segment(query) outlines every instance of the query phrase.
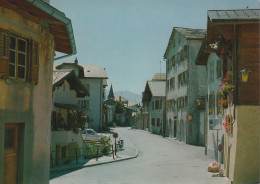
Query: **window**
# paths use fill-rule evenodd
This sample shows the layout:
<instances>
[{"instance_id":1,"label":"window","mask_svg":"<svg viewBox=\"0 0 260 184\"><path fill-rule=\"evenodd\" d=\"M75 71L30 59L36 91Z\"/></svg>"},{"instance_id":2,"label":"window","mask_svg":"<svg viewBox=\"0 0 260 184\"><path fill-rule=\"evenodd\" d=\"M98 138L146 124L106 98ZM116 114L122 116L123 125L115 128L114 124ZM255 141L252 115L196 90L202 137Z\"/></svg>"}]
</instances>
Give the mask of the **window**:
<instances>
[{"instance_id":1,"label":"window","mask_svg":"<svg viewBox=\"0 0 260 184\"><path fill-rule=\"evenodd\" d=\"M175 55L173 55L172 58L172 68L176 67L175 66Z\"/></svg>"},{"instance_id":2,"label":"window","mask_svg":"<svg viewBox=\"0 0 260 184\"><path fill-rule=\"evenodd\" d=\"M154 102L152 102L152 110L154 110Z\"/></svg>"},{"instance_id":3,"label":"window","mask_svg":"<svg viewBox=\"0 0 260 184\"><path fill-rule=\"evenodd\" d=\"M188 107L188 97L186 95L184 98L184 107Z\"/></svg>"},{"instance_id":4,"label":"window","mask_svg":"<svg viewBox=\"0 0 260 184\"><path fill-rule=\"evenodd\" d=\"M215 94L209 94L209 114L215 114Z\"/></svg>"},{"instance_id":5,"label":"window","mask_svg":"<svg viewBox=\"0 0 260 184\"><path fill-rule=\"evenodd\" d=\"M222 61L223 60L219 59L217 61L216 73L216 77L217 79L222 77Z\"/></svg>"},{"instance_id":6,"label":"window","mask_svg":"<svg viewBox=\"0 0 260 184\"><path fill-rule=\"evenodd\" d=\"M208 79L212 82L214 82L214 71L213 67L214 69L214 64L212 63L210 63L210 68L209 73L210 71L209 76L210 78Z\"/></svg>"},{"instance_id":7,"label":"window","mask_svg":"<svg viewBox=\"0 0 260 184\"><path fill-rule=\"evenodd\" d=\"M157 127L160 127L160 118L157 118Z\"/></svg>"},{"instance_id":8,"label":"window","mask_svg":"<svg viewBox=\"0 0 260 184\"><path fill-rule=\"evenodd\" d=\"M160 103L159 100L156 100L155 103L155 109L159 109L160 104L158 103Z\"/></svg>"},{"instance_id":9,"label":"window","mask_svg":"<svg viewBox=\"0 0 260 184\"><path fill-rule=\"evenodd\" d=\"M38 78L39 48L39 44L36 42L28 38L21 37L11 33L11 34L7 31L0 29L0 60L1 64L0 73L0 77L4 77L6 78L10 77L16 79L20 79L24 81L29 81L34 84L38 84Z\"/></svg>"},{"instance_id":10,"label":"window","mask_svg":"<svg viewBox=\"0 0 260 184\"><path fill-rule=\"evenodd\" d=\"M90 107L89 100L86 100L86 108L89 109Z\"/></svg>"},{"instance_id":11,"label":"window","mask_svg":"<svg viewBox=\"0 0 260 184\"><path fill-rule=\"evenodd\" d=\"M81 108L86 108L86 100L78 100L78 106Z\"/></svg>"},{"instance_id":12,"label":"window","mask_svg":"<svg viewBox=\"0 0 260 184\"><path fill-rule=\"evenodd\" d=\"M18 37L12 36L10 36L10 43L9 49L10 47L9 58L9 76L12 77L16 78L25 79L26 78L26 74L27 56L27 41Z\"/></svg>"},{"instance_id":13,"label":"window","mask_svg":"<svg viewBox=\"0 0 260 184\"><path fill-rule=\"evenodd\" d=\"M155 118L152 118L152 126L155 126Z\"/></svg>"},{"instance_id":14,"label":"window","mask_svg":"<svg viewBox=\"0 0 260 184\"><path fill-rule=\"evenodd\" d=\"M11 129L5 129L5 137L4 148L7 149L11 149L15 147L15 129L13 128L9 128Z\"/></svg>"},{"instance_id":15,"label":"window","mask_svg":"<svg viewBox=\"0 0 260 184\"><path fill-rule=\"evenodd\" d=\"M217 103L216 101L217 105L216 103L217 109L217 114L223 114L223 107L221 103L218 102L223 98L219 95L217 95L216 97Z\"/></svg>"},{"instance_id":16,"label":"window","mask_svg":"<svg viewBox=\"0 0 260 184\"><path fill-rule=\"evenodd\" d=\"M175 88L175 78L174 77L170 79L170 90L174 90Z\"/></svg>"},{"instance_id":17,"label":"window","mask_svg":"<svg viewBox=\"0 0 260 184\"><path fill-rule=\"evenodd\" d=\"M169 91L169 80L166 80L166 91Z\"/></svg>"},{"instance_id":18,"label":"window","mask_svg":"<svg viewBox=\"0 0 260 184\"><path fill-rule=\"evenodd\" d=\"M63 146L61 149L61 158L66 158L66 146Z\"/></svg>"}]
</instances>

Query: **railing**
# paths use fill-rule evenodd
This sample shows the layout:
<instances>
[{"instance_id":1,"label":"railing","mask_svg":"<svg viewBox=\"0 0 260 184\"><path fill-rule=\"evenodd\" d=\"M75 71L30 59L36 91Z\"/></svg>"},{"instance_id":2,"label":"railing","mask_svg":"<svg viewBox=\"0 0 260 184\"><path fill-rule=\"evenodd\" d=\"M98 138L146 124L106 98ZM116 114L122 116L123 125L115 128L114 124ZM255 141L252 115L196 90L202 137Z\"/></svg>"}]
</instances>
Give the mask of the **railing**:
<instances>
[{"instance_id":1,"label":"railing","mask_svg":"<svg viewBox=\"0 0 260 184\"><path fill-rule=\"evenodd\" d=\"M86 152L86 147L80 148L69 148L66 146L56 146L56 150L50 152L50 161L51 167L63 165L67 164L73 161L75 161L77 165L79 163L79 159L80 157L84 157L87 159L96 158L97 161L99 157L103 156L103 154L101 151L101 147L99 143L98 142L97 147L95 154L88 155ZM120 140L116 142L116 144L111 145L111 150L108 151L108 155L111 154L113 155L113 159L115 159L115 156L118 151L122 151L123 150L124 142L123 140Z\"/></svg>"}]
</instances>

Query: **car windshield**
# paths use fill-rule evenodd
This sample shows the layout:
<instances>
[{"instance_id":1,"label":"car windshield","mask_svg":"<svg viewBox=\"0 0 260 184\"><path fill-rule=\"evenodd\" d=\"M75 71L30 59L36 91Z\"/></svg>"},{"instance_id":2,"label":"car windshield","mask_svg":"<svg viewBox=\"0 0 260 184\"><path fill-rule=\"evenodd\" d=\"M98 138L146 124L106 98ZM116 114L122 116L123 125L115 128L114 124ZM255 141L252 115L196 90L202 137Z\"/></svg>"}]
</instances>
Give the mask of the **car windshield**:
<instances>
[{"instance_id":1,"label":"car windshield","mask_svg":"<svg viewBox=\"0 0 260 184\"><path fill-rule=\"evenodd\" d=\"M87 130L87 134L96 135L97 133L93 130Z\"/></svg>"}]
</instances>

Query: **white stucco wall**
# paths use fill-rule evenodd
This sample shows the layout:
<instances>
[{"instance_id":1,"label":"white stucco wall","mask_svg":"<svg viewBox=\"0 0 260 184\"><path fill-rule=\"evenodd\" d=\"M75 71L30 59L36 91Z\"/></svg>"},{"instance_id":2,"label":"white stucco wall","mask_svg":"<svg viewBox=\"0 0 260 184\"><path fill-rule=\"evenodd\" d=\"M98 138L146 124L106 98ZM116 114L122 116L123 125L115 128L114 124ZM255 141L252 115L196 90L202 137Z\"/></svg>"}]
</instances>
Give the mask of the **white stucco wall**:
<instances>
[{"instance_id":1,"label":"white stucco wall","mask_svg":"<svg viewBox=\"0 0 260 184\"><path fill-rule=\"evenodd\" d=\"M88 83L90 86L90 92L89 90L90 96L88 97L83 98L79 98L77 99L82 99L89 100L89 108L91 108L87 111L86 112L87 116L89 117L91 121L88 123L88 127L97 130L101 127L103 123L102 119L103 103L104 99L103 98L103 79L93 78L92 78L81 79L82 82L85 86L86 87Z\"/></svg>"}]
</instances>

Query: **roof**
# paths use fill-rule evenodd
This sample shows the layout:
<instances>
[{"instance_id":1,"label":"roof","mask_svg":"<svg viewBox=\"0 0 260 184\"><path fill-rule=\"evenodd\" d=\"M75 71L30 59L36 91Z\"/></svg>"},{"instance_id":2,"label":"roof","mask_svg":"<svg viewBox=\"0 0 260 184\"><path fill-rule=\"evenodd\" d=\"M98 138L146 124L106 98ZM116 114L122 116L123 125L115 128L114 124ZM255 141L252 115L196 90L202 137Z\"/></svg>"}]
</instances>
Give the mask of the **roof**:
<instances>
[{"instance_id":1,"label":"roof","mask_svg":"<svg viewBox=\"0 0 260 184\"><path fill-rule=\"evenodd\" d=\"M166 88L166 81L149 81L147 82L150 90L153 97L161 97L165 96Z\"/></svg>"},{"instance_id":2,"label":"roof","mask_svg":"<svg viewBox=\"0 0 260 184\"><path fill-rule=\"evenodd\" d=\"M224 21L226 23L232 23L232 24L236 21L238 21L242 23L245 22L259 22L260 18L260 9L232 9L228 10L208 10L208 17L211 23L219 23Z\"/></svg>"},{"instance_id":3,"label":"roof","mask_svg":"<svg viewBox=\"0 0 260 184\"><path fill-rule=\"evenodd\" d=\"M55 70L54 68L53 73L53 84L57 83L59 81L73 71L72 69L67 69Z\"/></svg>"},{"instance_id":4,"label":"roof","mask_svg":"<svg viewBox=\"0 0 260 184\"><path fill-rule=\"evenodd\" d=\"M87 78L97 78L108 79L108 76L106 71L105 68L99 66L94 64L84 64L86 65L81 65L84 69L84 77Z\"/></svg>"},{"instance_id":5,"label":"roof","mask_svg":"<svg viewBox=\"0 0 260 184\"><path fill-rule=\"evenodd\" d=\"M76 75L74 71L75 70L67 69L64 69L60 70L54 70L53 73L53 87L60 86L64 83L64 80L68 81L70 85L70 89L75 90L77 92L77 96L80 97L82 97L89 96L89 92L82 83Z\"/></svg>"},{"instance_id":6,"label":"roof","mask_svg":"<svg viewBox=\"0 0 260 184\"><path fill-rule=\"evenodd\" d=\"M109 92L108 99L111 99L109 98L114 99L115 97L113 92L113 88L111 83L110 91Z\"/></svg>"},{"instance_id":7,"label":"roof","mask_svg":"<svg viewBox=\"0 0 260 184\"><path fill-rule=\"evenodd\" d=\"M206 30L204 29L199 29L185 28L177 27L173 27L173 29L167 46L166 50L164 54L164 58L166 58L166 56L168 53L171 46L172 45L175 32L176 31L177 31L181 34L187 38L185 39L192 40L200 40L204 39L206 32Z\"/></svg>"},{"instance_id":8,"label":"roof","mask_svg":"<svg viewBox=\"0 0 260 184\"><path fill-rule=\"evenodd\" d=\"M205 29L195 29L187 28L175 27L175 29L188 39L203 39L205 37L206 31Z\"/></svg>"},{"instance_id":9,"label":"roof","mask_svg":"<svg viewBox=\"0 0 260 184\"><path fill-rule=\"evenodd\" d=\"M129 101L124 98L125 97L118 96L120 97L115 97L115 101L127 102ZM120 99L121 97L121 101Z\"/></svg>"},{"instance_id":10,"label":"roof","mask_svg":"<svg viewBox=\"0 0 260 184\"><path fill-rule=\"evenodd\" d=\"M52 35L53 35L55 44L55 50L63 53L70 54L76 54L76 46L73 31L72 24L70 19L66 17L64 13L58 10L47 3L41 0L10 0L6 1L0 1L0 6L11 9L21 15L25 18L30 20L38 24L40 23L40 20L44 20L48 21L49 25L49 30Z\"/></svg>"},{"instance_id":11,"label":"roof","mask_svg":"<svg viewBox=\"0 0 260 184\"><path fill-rule=\"evenodd\" d=\"M153 76L152 80L166 80L166 73L157 73Z\"/></svg>"}]
</instances>

